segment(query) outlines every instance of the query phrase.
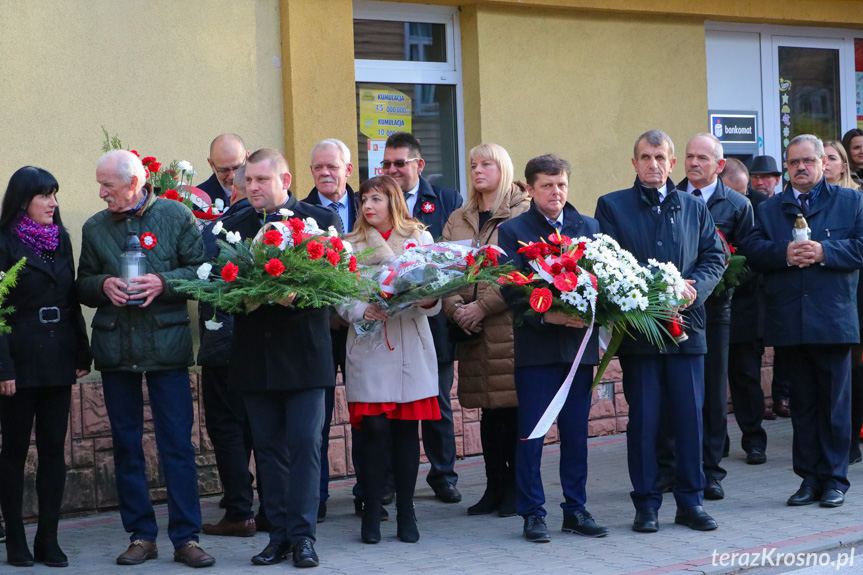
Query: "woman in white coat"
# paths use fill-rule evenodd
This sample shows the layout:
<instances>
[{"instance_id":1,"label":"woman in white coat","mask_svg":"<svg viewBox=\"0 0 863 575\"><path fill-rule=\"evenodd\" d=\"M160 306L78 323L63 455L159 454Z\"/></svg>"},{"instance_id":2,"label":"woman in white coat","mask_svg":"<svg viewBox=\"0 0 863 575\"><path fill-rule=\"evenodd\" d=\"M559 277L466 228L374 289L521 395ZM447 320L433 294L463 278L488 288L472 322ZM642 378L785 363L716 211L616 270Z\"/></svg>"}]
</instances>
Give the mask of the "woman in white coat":
<instances>
[{"instance_id":1,"label":"woman in white coat","mask_svg":"<svg viewBox=\"0 0 863 575\"><path fill-rule=\"evenodd\" d=\"M380 542L380 503L388 467L392 465L396 494L398 538L405 542L417 542L419 537L413 503L420 456L418 420L439 419L437 359L427 317L439 313L441 304L439 300L420 301L411 309L394 318L387 318L380 306L361 302L340 306L339 312L351 325L348 333L346 367L346 392L351 424L363 430L359 480L363 488L365 504L361 534L364 543ZM360 188L360 209L353 233L347 236L358 252L374 247L374 252L359 263L377 266L403 253L405 241L411 239L423 245L432 243L432 238L421 223L409 216L402 190L392 177L384 175L367 180ZM354 324L374 320L385 320L384 328L372 337L358 340ZM392 440L392 451L386 448Z\"/></svg>"}]
</instances>

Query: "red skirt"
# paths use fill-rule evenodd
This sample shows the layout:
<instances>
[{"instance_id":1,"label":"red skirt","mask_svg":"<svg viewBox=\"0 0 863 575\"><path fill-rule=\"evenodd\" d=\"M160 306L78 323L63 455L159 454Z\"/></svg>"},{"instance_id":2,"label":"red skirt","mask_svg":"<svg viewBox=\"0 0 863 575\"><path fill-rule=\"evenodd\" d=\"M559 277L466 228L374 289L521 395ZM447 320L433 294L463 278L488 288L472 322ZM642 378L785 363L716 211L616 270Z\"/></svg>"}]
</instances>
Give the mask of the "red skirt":
<instances>
[{"instance_id":1,"label":"red skirt","mask_svg":"<svg viewBox=\"0 0 863 575\"><path fill-rule=\"evenodd\" d=\"M357 402L348 404L350 425L360 430L363 416L374 416L386 413L387 419L412 420L437 420L442 418L437 397L431 397L404 403L387 402L383 403L373 403Z\"/></svg>"}]
</instances>

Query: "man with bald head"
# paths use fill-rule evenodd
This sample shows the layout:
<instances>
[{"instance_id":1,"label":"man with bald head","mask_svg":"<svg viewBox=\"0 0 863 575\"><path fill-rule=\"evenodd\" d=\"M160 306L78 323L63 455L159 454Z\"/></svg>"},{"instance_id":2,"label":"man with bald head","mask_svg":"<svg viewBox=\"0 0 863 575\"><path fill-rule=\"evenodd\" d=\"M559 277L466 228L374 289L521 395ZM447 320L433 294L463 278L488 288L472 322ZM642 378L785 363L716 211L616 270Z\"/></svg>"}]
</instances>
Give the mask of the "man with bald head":
<instances>
[{"instance_id":1,"label":"man with bald head","mask_svg":"<svg viewBox=\"0 0 863 575\"><path fill-rule=\"evenodd\" d=\"M228 379L231 386L242 393L257 455L258 473L264 484L263 508L272 526L269 543L263 551L252 558L253 564L275 565L291 554L297 567L317 567L318 559L314 546L319 498L321 430L324 422L325 390L335 385L328 308L296 309L289 300L261 306L235 316L232 360ZM264 223L283 220L279 210L290 210L298 219L313 218L322 229L339 226L337 214L327 209L299 201L289 190L292 178L286 159L277 150L265 148L251 154L246 165L246 191L251 208L239 211L223 220L224 229L240 233L243 238L254 237Z\"/></svg>"},{"instance_id":2,"label":"man with bald head","mask_svg":"<svg viewBox=\"0 0 863 575\"><path fill-rule=\"evenodd\" d=\"M209 195L212 201L222 200L226 206L231 203L232 187L238 169L244 166L249 154L241 137L231 133L226 133L220 135L213 140L210 146L208 161L213 173L209 179L197 186Z\"/></svg>"},{"instance_id":3,"label":"man with bald head","mask_svg":"<svg viewBox=\"0 0 863 575\"><path fill-rule=\"evenodd\" d=\"M143 404L142 381L145 375L156 440L167 488L168 508L168 533L174 548L174 560L195 567L207 567L216 561L199 547L197 533L202 529L195 456L191 438L194 416L188 368L194 361L186 296L176 291L171 280L196 278L196 270L206 259L201 235L193 213L181 203L156 197L146 179L145 171L138 157L124 150L113 150L102 157L95 172L101 198L108 206L84 223L76 289L81 303L97 309L93 320L92 352L97 370L101 372L105 404L112 432L115 478L123 527L130 535L131 545L115 560L122 565L136 565L158 557L156 516L151 502L143 447ZM152 241L140 243L146 256L146 273L125 282L120 257L129 242L147 237Z\"/></svg>"}]
</instances>

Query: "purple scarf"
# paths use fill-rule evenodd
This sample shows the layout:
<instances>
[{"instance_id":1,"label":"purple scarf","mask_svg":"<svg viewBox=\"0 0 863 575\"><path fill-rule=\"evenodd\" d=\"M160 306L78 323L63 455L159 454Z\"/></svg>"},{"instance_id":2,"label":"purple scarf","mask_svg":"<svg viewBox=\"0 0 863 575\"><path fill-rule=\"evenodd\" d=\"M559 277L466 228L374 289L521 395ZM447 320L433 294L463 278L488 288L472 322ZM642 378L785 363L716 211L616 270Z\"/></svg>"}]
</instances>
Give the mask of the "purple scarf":
<instances>
[{"instance_id":1,"label":"purple scarf","mask_svg":"<svg viewBox=\"0 0 863 575\"><path fill-rule=\"evenodd\" d=\"M37 255L41 256L44 251L55 251L59 243L59 228L56 224L52 224L45 226L39 224L29 218L26 214L22 215L15 227L19 238L23 243L31 248Z\"/></svg>"}]
</instances>

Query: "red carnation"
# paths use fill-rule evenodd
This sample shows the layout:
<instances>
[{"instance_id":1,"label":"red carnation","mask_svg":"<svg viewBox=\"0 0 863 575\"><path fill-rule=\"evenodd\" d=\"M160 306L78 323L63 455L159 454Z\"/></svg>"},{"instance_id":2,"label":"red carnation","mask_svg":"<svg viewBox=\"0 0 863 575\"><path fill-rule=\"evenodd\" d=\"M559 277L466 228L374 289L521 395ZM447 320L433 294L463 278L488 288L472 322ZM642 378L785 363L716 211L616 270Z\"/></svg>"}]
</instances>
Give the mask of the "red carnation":
<instances>
[{"instance_id":1,"label":"red carnation","mask_svg":"<svg viewBox=\"0 0 863 575\"><path fill-rule=\"evenodd\" d=\"M341 239L337 236L330 236L329 240L333 248L337 251L341 251L343 248L343 243Z\"/></svg>"},{"instance_id":2,"label":"red carnation","mask_svg":"<svg viewBox=\"0 0 863 575\"><path fill-rule=\"evenodd\" d=\"M341 258L337 251L330 249L326 249L326 255L327 259L331 265L335 266L339 263Z\"/></svg>"},{"instance_id":3,"label":"red carnation","mask_svg":"<svg viewBox=\"0 0 863 575\"><path fill-rule=\"evenodd\" d=\"M231 262L228 262L223 268L221 272L221 276L225 282L232 282L237 278L239 269L238 266Z\"/></svg>"},{"instance_id":4,"label":"red carnation","mask_svg":"<svg viewBox=\"0 0 863 575\"><path fill-rule=\"evenodd\" d=\"M151 163L156 161L155 157L148 156L141 159L141 163L146 167L147 166Z\"/></svg>"},{"instance_id":5,"label":"red carnation","mask_svg":"<svg viewBox=\"0 0 863 575\"><path fill-rule=\"evenodd\" d=\"M140 158L140 154L135 150L130 150L130 153L134 154L136 157Z\"/></svg>"},{"instance_id":6,"label":"red carnation","mask_svg":"<svg viewBox=\"0 0 863 575\"><path fill-rule=\"evenodd\" d=\"M307 244L307 248L308 254L310 259L315 260L319 259L325 254L325 250L324 246L316 241L311 241Z\"/></svg>"},{"instance_id":7,"label":"red carnation","mask_svg":"<svg viewBox=\"0 0 863 575\"><path fill-rule=\"evenodd\" d=\"M465 259L467 266L471 266L475 265L476 262L473 254L472 253L468 253Z\"/></svg>"},{"instance_id":8,"label":"red carnation","mask_svg":"<svg viewBox=\"0 0 863 575\"><path fill-rule=\"evenodd\" d=\"M499 257L497 250L487 247L480 251L485 255L486 261L490 263L486 264L484 261L484 265L490 265L497 266Z\"/></svg>"},{"instance_id":9,"label":"red carnation","mask_svg":"<svg viewBox=\"0 0 863 575\"><path fill-rule=\"evenodd\" d=\"M303 234L299 232L296 232L292 233L292 239L294 246L299 246L304 240Z\"/></svg>"},{"instance_id":10,"label":"red carnation","mask_svg":"<svg viewBox=\"0 0 863 575\"><path fill-rule=\"evenodd\" d=\"M273 257L264 267L265 271L274 277L278 277L285 271L285 267L279 259Z\"/></svg>"},{"instance_id":11,"label":"red carnation","mask_svg":"<svg viewBox=\"0 0 863 575\"><path fill-rule=\"evenodd\" d=\"M357 270L357 260L355 256L351 255L349 259L349 266L348 271L352 272L356 272Z\"/></svg>"},{"instance_id":12,"label":"red carnation","mask_svg":"<svg viewBox=\"0 0 863 575\"><path fill-rule=\"evenodd\" d=\"M149 169L151 173L158 173L160 170L162 164L158 162L152 162L148 165L148 169Z\"/></svg>"},{"instance_id":13,"label":"red carnation","mask_svg":"<svg viewBox=\"0 0 863 575\"><path fill-rule=\"evenodd\" d=\"M304 231L305 225L303 221L297 218L292 218L287 221L289 225L293 231L298 233Z\"/></svg>"},{"instance_id":14,"label":"red carnation","mask_svg":"<svg viewBox=\"0 0 863 575\"><path fill-rule=\"evenodd\" d=\"M534 288L530 296L530 305L537 313L543 313L551 307L552 301L552 292L547 288Z\"/></svg>"},{"instance_id":15,"label":"red carnation","mask_svg":"<svg viewBox=\"0 0 863 575\"><path fill-rule=\"evenodd\" d=\"M578 279L574 273L566 272L554 278L554 286L562 292L571 291L577 287Z\"/></svg>"},{"instance_id":16,"label":"red carnation","mask_svg":"<svg viewBox=\"0 0 863 575\"><path fill-rule=\"evenodd\" d=\"M175 189L169 189L163 194L163 198L177 201L181 201L179 195L178 191Z\"/></svg>"},{"instance_id":17,"label":"red carnation","mask_svg":"<svg viewBox=\"0 0 863 575\"><path fill-rule=\"evenodd\" d=\"M277 230L270 230L265 232L263 242L265 244L276 246L278 246L282 243L283 239L283 235Z\"/></svg>"},{"instance_id":18,"label":"red carnation","mask_svg":"<svg viewBox=\"0 0 863 575\"><path fill-rule=\"evenodd\" d=\"M552 264L550 270L552 275L557 276L559 273L560 275L563 270L563 266L561 264L556 262Z\"/></svg>"}]
</instances>

